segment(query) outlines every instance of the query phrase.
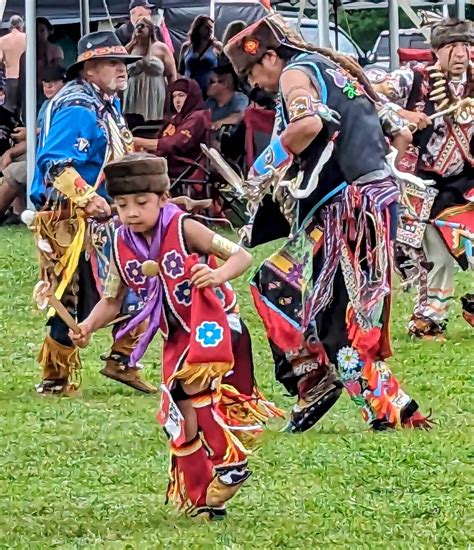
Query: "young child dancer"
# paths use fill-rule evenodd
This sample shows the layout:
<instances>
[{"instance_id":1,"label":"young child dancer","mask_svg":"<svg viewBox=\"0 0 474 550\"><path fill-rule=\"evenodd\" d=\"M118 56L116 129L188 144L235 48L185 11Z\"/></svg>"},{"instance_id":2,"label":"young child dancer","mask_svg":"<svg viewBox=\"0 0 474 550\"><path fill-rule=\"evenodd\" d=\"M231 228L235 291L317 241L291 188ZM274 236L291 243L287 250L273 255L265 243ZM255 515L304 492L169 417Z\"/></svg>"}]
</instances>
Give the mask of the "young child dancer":
<instances>
[{"instance_id":1,"label":"young child dancer","mask_svg":"<svg viewBox=\"0 0 474 550\"><path fill-rule=\"evenodd\" d=\"M167 497L193 515L204 514L211 519L221 519L225 514L225 505L250 475L247 463L247 451L237 434L245 434L262 428L257 422L279 413L276 409L256 394L249 332L239 316L236 297L228 282L245 272L251 263L251 256L242 248L192 219L175 205L167 201L169 182L166 159L142 153L126 156L107 165L104 169L108 194L114 199L122 225L114 235L114 260L103 298L80 326L81 334L70 334L77 346L86 347L92 334L115 318L125 291L129 287L145 300L145 307L122 331L132 330L136 324L148 319L148 326L131 357L132 364L138 362L159 328L164 337L162 368L162 402L158 418L170 439L171 456L170 475ZM213 254L225 261L219 267Z\"/></svg>"}]
</instances>

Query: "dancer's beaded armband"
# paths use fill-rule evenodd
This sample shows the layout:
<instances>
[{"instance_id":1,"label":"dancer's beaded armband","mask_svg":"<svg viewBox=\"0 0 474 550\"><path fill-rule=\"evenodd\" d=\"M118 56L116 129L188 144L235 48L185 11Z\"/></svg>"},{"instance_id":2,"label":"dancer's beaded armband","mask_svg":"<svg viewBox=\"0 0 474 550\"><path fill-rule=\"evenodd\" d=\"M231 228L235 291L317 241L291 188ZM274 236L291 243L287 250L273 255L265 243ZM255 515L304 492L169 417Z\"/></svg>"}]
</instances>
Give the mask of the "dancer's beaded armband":
<instances>
[{"instance_id":1,"label":"dancer's beaded armband","mask_svg":"<svg viewBox=\"0 0 474 550\"><path fill-rule=\"evenodd\" d=\"M396 104L391 102L387 102L380 107L378 111L379 118L385 131L391 135L395 135L401 132L402 130L409 129L409 121L398 114L398 113L402 108Z\"/></svg>"},{"instance_id":2,"label":"dancer's beaded armband","mask_svg":"<svg viewBox=\"0 0 474 550\"><path fill-rule=\"evenodd\" d=\"M90 200L96 196L95 188L89 185L72 166L66 166L61 168L57 167L51 175L54 187L68 198L79 208L84 208Z\"/></svg>"},{"instance_id":3,"label":"dancer's beaded armband","mask_svg":"<svg viewBox=\"0 0 474 550\"><path fill-rule=\"evenodd\" d=\"M293 155L285 146L282 142L282 137L277 135L259 156L254 163L251 169L250 174L253 176L269 176L274 170L279 171L284 169L293 163Z\"/></svg>"},{"instance_id":4,"label":"dancer's beaded armband","mask_svg":"<svg viewBox=\"0 0 474 550\"><path fill-rule=\"evenodd\" d=\"M273 139L268 147L262 152L253 165L251 171L251 175L257 176L270 175L272 170L281 171L290 166L293 162L294 156L284 144L280 135ZM338 112L325 105L318 99L309 94L296 97L290 103L288 107L289 123L294 123L304 118L317 116L329 122L339 124L340 120L340 116Z\"/></svg>"},{"instance_id":5,"label":"dancer's beaded armband","mask_svg":"<svg viewBox=\"0 0 474 550\"><path fill-rule=\"evenodd\" d=\"M292 100L288 106L288 110L289 122L292 123L305 118L317 116L324 120L338 124L340 121L340 116L338 112L330 108L318 99L309 94L298 96Z\"/></svg>"},{"instance_id":6,"label":"dancer's beaded armband","mask_svg":"<svg viewBox=\"0 0 474 550\"><path fill-rule=\"evenodd\" d=\"M218 234L214 234L211 244L211 252L220 258L226 260L236 253L240 250L240 246L234 242Z\"/></svg>"}]
</instances>

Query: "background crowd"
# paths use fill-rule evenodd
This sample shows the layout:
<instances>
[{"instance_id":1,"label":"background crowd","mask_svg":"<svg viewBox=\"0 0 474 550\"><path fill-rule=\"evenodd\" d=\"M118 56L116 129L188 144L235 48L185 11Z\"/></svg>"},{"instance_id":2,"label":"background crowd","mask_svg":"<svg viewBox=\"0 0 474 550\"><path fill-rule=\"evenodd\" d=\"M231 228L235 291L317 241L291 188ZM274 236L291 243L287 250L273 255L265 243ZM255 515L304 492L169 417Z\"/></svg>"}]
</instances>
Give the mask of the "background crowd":
<instances>
[{"instance_id":1,"label":"background crowd","mask_svg":"<svg viewBox=\"0 0 474 550\"><path fill-rule=\"evenodd\" d=\"M273 98L261 91L253 92L237 77L229 61L222 52L222 45L214 36L214 21L207 16L200 15L191 23L186 40L179 50L174 48L165 24L157 25L153 5L146 0L131 0L129 20L116 29L117 36L129 53L141 58L128 69L129 82L122 98L123 111L129 127L135 133L135 147L168 157L171 176L179 181L179 192L209 197L209 192L196 182L206 179L206 170L197 161L201 154L201 143L215 146L244 173L257 153L267 143L273 123ZM25 121L26 99L25 68L26 37L23 17L16 15L10 18L8 32L0 38L0 166L4 185L0 186L0 225L20 224L20 214L25 207L26 173L26 138ZM38 17L37 22L37 128L41 126L48 103L67 82L68 44L56 40L54 27L46 18ZM223 37L223 44L245 27L245 23L237 21L229 25ZM248 130L253 124L252 143L248 143Z\"/></svg>"}]
</instances>

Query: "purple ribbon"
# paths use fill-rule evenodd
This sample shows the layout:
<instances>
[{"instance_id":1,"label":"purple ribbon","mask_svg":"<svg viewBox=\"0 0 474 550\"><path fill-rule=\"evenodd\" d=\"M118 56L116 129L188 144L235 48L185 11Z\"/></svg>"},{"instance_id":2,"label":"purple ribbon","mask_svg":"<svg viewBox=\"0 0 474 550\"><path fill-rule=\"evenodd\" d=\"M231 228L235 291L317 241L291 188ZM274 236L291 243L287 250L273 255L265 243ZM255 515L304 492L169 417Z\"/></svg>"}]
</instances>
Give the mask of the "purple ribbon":
<instances>
[{"instance_id":1,"label":"purple ribbon","mask_svg":"<svg viewBox=\"0 0 474 550\"><path fill-rule=\"evenodd\" d=\"M137 345L131 355L129 365L134 367L143 356L159 328L163 306L163 286L158 275L154 277L147 277L147 296L144 308L117 332L116 340L129 333L145 320L150 319L147 329L140 337ZM147 260L159 261L161 247L164 234L175 214L180 211L179 207L171 203L167 203L161 210L150 244L142 234L134 232L124 226L118 229L127 246L136 253L138 260L142 263Z\"/></svg>"}]
</instances>

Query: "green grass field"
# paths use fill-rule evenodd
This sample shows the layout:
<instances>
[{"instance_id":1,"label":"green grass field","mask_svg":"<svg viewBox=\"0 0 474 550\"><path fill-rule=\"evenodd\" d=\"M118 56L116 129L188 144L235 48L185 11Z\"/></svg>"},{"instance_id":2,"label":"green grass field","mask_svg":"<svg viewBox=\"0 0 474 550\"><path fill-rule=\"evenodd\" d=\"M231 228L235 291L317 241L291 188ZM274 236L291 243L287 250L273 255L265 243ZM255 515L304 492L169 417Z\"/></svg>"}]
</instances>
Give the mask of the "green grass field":
<instances>
[{"instance_id":1,"label":"green grass field","mask_svg":"<svg viewBox=\"0 0 474 550\"><path fill-rule=\"evenodd\" d=\"M74 399L41 398L32 390L40 372L34 360L44 332L42 315L34 314L30 296L37 275L31 236L25 229L0 229L0 375L0 548L223 549L272 549L361 548L452 549L469 548L474 543L472 503L473 470L469 463L472 446L472 369L474 361L474 335L461 316L458 301L453 307L447 343L410 342L404 329L410 312L411 295L396 293L392 332L396 356L389 363L425 412L432 408L438 424L432 432L368 433L357 411L346 395L315 429L299 437L278 433L277 426L265 436L261 448L250 458L254 476L232 502L225 523L198 523L180 516L164 503L168 458L165 439L155 419L157 397L140 395L100 376L100 355L110 343L107 332L98 335L84 355L82 396ZM271 358L244 280L236 284L247 323L251 326L259 381L266 394L286 409L291 402L273 379ZM146 371L149 380L159 382L158 344L147 354ZM469 289L469 275L459 274L457 296ZM264 249L256 253L258 261L269 251Z\"/></svg>"}]
</instances>

